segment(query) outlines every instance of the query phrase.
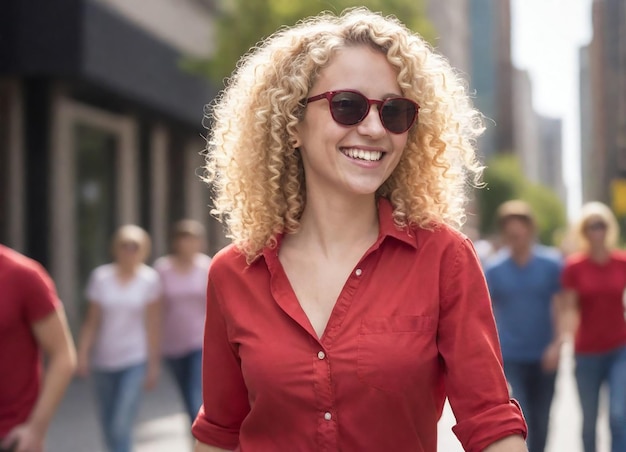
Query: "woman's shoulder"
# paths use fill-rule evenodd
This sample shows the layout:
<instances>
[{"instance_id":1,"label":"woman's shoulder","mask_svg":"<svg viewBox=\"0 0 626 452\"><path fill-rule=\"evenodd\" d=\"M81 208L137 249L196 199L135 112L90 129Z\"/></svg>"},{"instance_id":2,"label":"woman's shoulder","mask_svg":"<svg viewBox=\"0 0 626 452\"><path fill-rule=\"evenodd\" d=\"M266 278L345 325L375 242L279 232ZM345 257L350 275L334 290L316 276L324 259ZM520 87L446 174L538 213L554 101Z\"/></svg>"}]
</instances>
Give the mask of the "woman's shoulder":
<instances>
[{"instance_id":1,"label":"woman's shoulder","mask_svg":"<svg viewBox=\"0 0 626 452\"><path fill-rule=\"evenodd\" d=\"M410 228L411 235L415 236L417 246L426 244L439 246L443 248L452 247L466 247L470 248L472 246L469 238L462 232L445 223L433 222L425 226L414 226Z\"/></svg>"},{"instance_id":2,"label":"woman's shoulder","mask_svg":"<svg viewBox=\"0 0 626 452\"><path fill-rule=\"evenodd\" d=\"M159 279L159 275L157 271L153 268L146 264L142 264L139 268L137 274L137 276L143 279L147 280L152 281L156 279Z\"/></svg>"},{"instance_id":3,"label":"woman's shoulder","mask_svg":"<svg viewBox=\"0 0 626 452\"><path fill-rule=\"evenodd\" d=\"M565 257L565 267L568 268L576 267L582 265L583 265L587 262L589 262L589 258L587 254L583 252L575 252Z\"/></svg>"},{"instance_id":4,"label":"woman's shoulder","mask_svg":"<svg viewBox=\"0 0 626 452\"><path fill-rule=\"evenodd\" d=\"M248 267L245 254L233 244L229 244L216 253L210 261L210 273L229 271L241 271Z\"/></svg>"},{"instance_id":5,"label":"woman's shoulder","mask_svg":"<svg viewBox=\"0 0 626 452\"><path fill-rule=\"evenodd\" d=\"M153 267L157 272L165 271L171 268L172 264L171 263L171 259L170 255L166 255L160 257L154 261Z\"/></svg>"},{"instance_id":6,"label":"woman's shoulder","mask_svg":"<svg viewBox=\"0 0 626 452\"><path fill-rule=\"evenodd\" d=\"M202 253L198 253L195 258L195 266L204 269L208 269L210 266L212 262L212 258L206 254Z\"/></svg>"},{"instance_id":7,"label":"woman's shoulder","mask_svg":"<svg viewBox=\"0 0 626 452\"><path fill-rule=\"evenodd\" d=\"M104 279L109 278L115 275L115 266L112 262L95 267L92 271L90 276L95 279Z\"/></svg>"},{"instance_id":8,"label":"woman's shoulder","mask_svg":"<svg viewBox=\"0 0 626 452\"><path fill-rule=\"evenodd\" d=\"M613 259L621 263L626 263L626 250L620 249L615 249L611 254Z\"/></svg>"}]
</instances>

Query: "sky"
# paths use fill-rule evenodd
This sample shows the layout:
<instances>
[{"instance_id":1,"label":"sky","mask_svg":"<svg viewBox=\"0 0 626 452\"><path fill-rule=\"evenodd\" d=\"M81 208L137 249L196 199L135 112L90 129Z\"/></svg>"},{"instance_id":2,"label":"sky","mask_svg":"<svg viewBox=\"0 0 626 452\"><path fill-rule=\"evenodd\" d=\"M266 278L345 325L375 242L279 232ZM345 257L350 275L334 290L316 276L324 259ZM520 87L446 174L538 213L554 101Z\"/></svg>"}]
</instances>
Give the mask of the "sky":
<instances>
[{"instance_id":1,"label":"sky","mask_svg":"<svg viewBox=\"0 0 626 452\"><path fill-rule=\"evenodd\" d=\"M563 152L565 184L568 190L568 216L573 219L579 212L582 198L580 176L580 127L579 104L579 48L590 42L592 34L591 17L591 0L512 0L512 55L514 66L529 71L532 83L534 108L540 114L551 117L560 117L563 121Z\"/></svg>"}]
</instances>

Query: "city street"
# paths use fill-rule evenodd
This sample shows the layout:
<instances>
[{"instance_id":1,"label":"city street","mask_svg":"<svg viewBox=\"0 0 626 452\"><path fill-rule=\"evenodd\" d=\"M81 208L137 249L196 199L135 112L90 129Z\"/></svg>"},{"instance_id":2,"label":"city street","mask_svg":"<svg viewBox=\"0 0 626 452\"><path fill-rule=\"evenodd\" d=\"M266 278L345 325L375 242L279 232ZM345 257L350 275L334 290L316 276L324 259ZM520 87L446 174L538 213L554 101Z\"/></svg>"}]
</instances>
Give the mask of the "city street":
<instances>
[{"instance_id":1,"label":"city street","mask_svg":"<svg viewBox=\"0 0 626 452\"><path fill-rule=\"evenodd\" d=\"M140 421L136 430L136 452L185 452L191 450L191 439L188 433L188 422L171 379L165 372L158 387L155 391L145 394L140 415ZM48 452L104 452L101 443L93 399L88 380L74 380L52 425L48 437ZM572 374L571 350L565 348L557 386L557 392L552 411L552 421L547 452L582 452L580 437L580 427L581 417ZM439 427L439 452L462 452L463 450L451 431L455 419L447 406ZM609 452L608 443L608 428L605 412L599 420L599 452Z\"/></svg>"}]
</instances>

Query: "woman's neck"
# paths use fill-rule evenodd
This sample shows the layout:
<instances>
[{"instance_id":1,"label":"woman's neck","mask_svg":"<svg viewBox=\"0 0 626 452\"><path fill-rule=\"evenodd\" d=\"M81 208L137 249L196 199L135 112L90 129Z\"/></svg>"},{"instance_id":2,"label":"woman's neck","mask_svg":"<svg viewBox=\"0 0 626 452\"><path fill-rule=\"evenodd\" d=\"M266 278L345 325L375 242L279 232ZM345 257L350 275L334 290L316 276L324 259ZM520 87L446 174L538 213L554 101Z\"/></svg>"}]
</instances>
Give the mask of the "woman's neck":
<instances>
[{"instance_id":1,"label":"woman's neck","mask_svg":"<svg viewBox=\"0 0 626 452\"><path fill-rule=\"evenodd\" d=\"M329 257L357 244L366 242L370 244L376 240L379 231L378 212L375 196L371 196L348 199L336 198L331 199L312 196L307 198L307 204L300 221L300 228L293 238L304 244L315 248Z\"/></svg>"},{"instance_id":2,"label":"woman's neck","mask_svg":"<svg viewBox=\"0 0 626 452\"><path fill-rule=\"evenodd\" d=\"M610 256L610 250L603 245L596 246L591 246L588 253L591 260L598 263L603 263L607 262Z\"/></svg>"},{"instance_id":3,"label":"woman's neck","mask_svg":"<svg viewBox=\"0 0 626 452\"><path fill-rule=\"evenodd\" d=\"M133 278L135 276L137 269L139 265L134 263L128 263L116 262L116 271L118 278L122 281L126 281Z\"/></svg>"},{"instance_id":4,"label":"woman's neck","mask_svg":"<svg viewBox=\"0 0 626 452\"><path fill-rule=\"evenodd\" d=\"M175 253L171 255L172 261L176 269L183 271L187 270L193 266L196 254L196 253L191 254Z\"/></svg>"}]
</instances>

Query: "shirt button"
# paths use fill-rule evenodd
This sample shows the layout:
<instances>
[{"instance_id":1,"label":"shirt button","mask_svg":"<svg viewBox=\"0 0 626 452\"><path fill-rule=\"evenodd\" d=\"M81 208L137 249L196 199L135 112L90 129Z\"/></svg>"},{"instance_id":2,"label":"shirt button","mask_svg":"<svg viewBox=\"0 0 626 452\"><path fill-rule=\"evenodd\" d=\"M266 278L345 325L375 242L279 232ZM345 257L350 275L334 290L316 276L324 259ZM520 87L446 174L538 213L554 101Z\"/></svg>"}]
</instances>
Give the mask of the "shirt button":
<instances>
[{"instance_id":1,"label":"shirt button","mask_svg":"<svg viewBox=\"0 0 626 452\"><path fill-rule=\"evenodd\" d=\"M321 360L323 360L326 356L324 352L323 351L319 351L317 355L317 357Z\"/></svg>"},{"instance_id":2,"label":"shirt button","mask_svg":"<svg viewBox=\"0 0 626 452\"><path fill-rule=\"evenodd\" d=\"M356 276L361 276L362 274L362 269L358 268L355 272Z\"/></svg>"},{"instance_id":3,"label":"shirt button","mask_svg":"<svg viewBox=\"0 0 626 452\"><path fill-rule=\"evenodd\" d=\"M330 412L326 412L324 415L324 419L328 421L330 421L332 418L332 414Z\"/></svg>"}]
</instances>

